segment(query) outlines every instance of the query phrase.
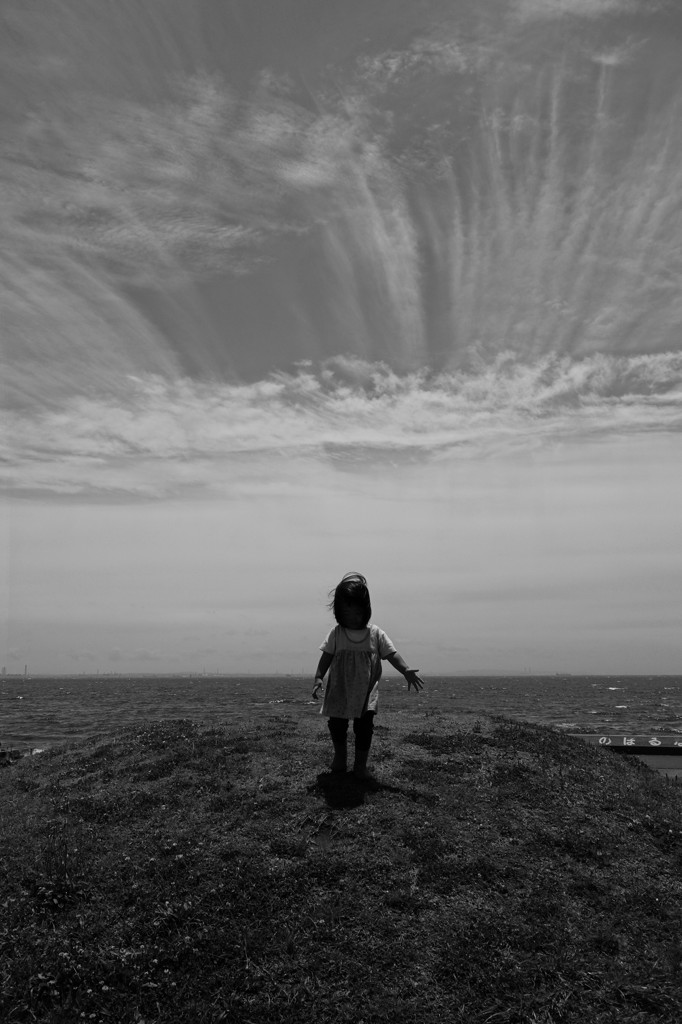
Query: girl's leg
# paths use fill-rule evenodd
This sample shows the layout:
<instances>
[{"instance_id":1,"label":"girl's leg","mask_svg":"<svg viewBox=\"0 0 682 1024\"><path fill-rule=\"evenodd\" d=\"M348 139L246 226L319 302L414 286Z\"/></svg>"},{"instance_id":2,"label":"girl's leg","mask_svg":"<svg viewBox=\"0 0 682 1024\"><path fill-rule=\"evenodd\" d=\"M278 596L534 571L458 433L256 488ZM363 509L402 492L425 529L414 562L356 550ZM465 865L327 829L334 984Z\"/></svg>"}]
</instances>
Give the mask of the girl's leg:
<instances>
[{"instance_id":1,"label":"girl's leg","mask_svg":"<svg viewBox=\"0 0 682 1024\"><path fill-rule=\"evenodd\" d=\"M354 719L355 747L355 760L353 772L359 778L368 778L367 765L368 754L371 746L373 733L374 711L367 711L359 718Z\"/></svg>"},{"instance_id":2,"label":"girl's leg","mask_svg":"<svg viewBox=\"0 0 682 1024\"><path fill-rule=\"evenodd\" d=\"M345 772L347 765L347 743L348 719L333 717L328 718L328 726L334 747L335 754L331 767L331 772Z\"/></svg>"},{"instance_id":3,"label":"girl's leg","mask_svg":"<svg viewBox=\"0 0 682 1024\"><path fill-rule=\"evenodd\" d=\"M355 736L355 746L356 750L369 751L372 742L375 711L365 711L361 717L354 719L353 725L353 729Z\"/></svg>"}]
</instances>

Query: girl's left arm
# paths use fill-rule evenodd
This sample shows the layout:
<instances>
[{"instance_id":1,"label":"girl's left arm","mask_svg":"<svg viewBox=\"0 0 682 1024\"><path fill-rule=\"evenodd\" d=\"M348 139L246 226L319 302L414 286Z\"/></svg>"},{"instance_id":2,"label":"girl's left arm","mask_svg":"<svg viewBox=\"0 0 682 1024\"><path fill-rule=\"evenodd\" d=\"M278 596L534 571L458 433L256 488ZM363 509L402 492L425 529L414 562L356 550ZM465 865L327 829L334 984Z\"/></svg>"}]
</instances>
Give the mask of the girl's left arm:
<instances>
[{"instance_id":1,"label":"girl's left arm","mask_svg":"<svg viewBox=\"0 0 682 1024\"><path fill-rule=\"evenodd\" d=\"M395 651L395 654L388 655L386 659L396 669L401 672L408 682L408 692L413 685L417 692L422 689L424 685L423 679L418 675L419 669L412 669L408 668L407 664L399 653Z\"/></svg>"}]
</instances>

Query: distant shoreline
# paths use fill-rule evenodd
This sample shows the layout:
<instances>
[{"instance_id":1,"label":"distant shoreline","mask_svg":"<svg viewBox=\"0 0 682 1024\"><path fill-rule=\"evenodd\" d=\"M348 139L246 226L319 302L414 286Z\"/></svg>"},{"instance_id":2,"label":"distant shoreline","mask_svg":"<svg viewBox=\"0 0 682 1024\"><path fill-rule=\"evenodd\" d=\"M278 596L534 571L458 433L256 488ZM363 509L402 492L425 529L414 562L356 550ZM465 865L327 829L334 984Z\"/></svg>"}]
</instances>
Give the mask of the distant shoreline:
<instances>
[{"instance_id":1,"label":"distant shoreline","mask_svg":"<svg viewBox=\"0 0 682 1024\"><path fill-rule=\"evenodd\" d=\"M0 678L0 682L11 681L32 680L119 679L224 679L256 678L261 679L305 679L314 674L312 669L310 673L275 673L248 671L234 673L212 672L136 672L28 673L8 673ZM487 672L479 671L446 674L440 673L432 673L431 678L440 680L477 678L478 679L520 679L524 680L603 679L613 680L638 679L682 679L680 673L568 673ZM394 677L393 673L385 675L386 680Z\"/></svg>"}]
</instances>

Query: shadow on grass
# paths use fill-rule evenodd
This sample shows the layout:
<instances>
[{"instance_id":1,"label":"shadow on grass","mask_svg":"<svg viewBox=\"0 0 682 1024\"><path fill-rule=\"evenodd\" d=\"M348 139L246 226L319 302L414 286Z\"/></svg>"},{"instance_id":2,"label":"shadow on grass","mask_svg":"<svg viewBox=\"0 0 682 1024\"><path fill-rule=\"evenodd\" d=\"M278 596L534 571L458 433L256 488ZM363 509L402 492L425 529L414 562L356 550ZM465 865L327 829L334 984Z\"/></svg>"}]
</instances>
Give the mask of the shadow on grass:
<instances>
[{"instance_id":1,"label":"shadow on grass","mask_svg":"<svg viewBox=\"0 0 682 1024\"><path fill-rule=\"evenodd\" d=\"M353 808L363 804L368 794L390 793L405 797L415 802L421 802L429 804L438 803L437 795L382 782L372 776L362 781L358 779L351 773L341 773L323 772L318 775L315 784L308 789L309 793L320 789L327 805L334 809Z\"/></svg>"},{"instance_id":2,"label":"shadow on grass","mask_svg":"<svg viewBox=\"0 0 682 1024\"><path fill-rule=\"evenodd\" d=\"M318 788L322 791L326 804L335 809L359 807L364 802L368 786L350 773L341 773L323 772L318 775L314 786L310 787L310 792Z\"/></svg>"}]
</instances>

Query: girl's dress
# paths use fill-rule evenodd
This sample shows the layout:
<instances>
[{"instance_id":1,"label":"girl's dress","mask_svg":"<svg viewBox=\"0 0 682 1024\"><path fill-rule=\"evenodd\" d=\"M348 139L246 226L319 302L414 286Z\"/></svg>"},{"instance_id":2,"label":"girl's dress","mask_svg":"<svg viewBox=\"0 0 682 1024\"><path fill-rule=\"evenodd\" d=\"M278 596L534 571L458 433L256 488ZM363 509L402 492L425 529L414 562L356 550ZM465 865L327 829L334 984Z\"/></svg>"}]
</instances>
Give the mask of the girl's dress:
<instances>
[{"instance_id":1,"label":"girl's dress","mask_svg":"<svg viewBox=\"0 0 682 1024\"><path fill-rule=\"evenodd\" d=\"M381 660L397 652L395 646L385 632L375 625L369 624L364 630L348 630L338 625L331 630L324 642L320 646L320 650L334 656L329 671L324 700L320 713L325 716L350 719L360 717L366 711L376 711L378 706L378 686L382 671Z\"/></svg>"}]
</instances>

